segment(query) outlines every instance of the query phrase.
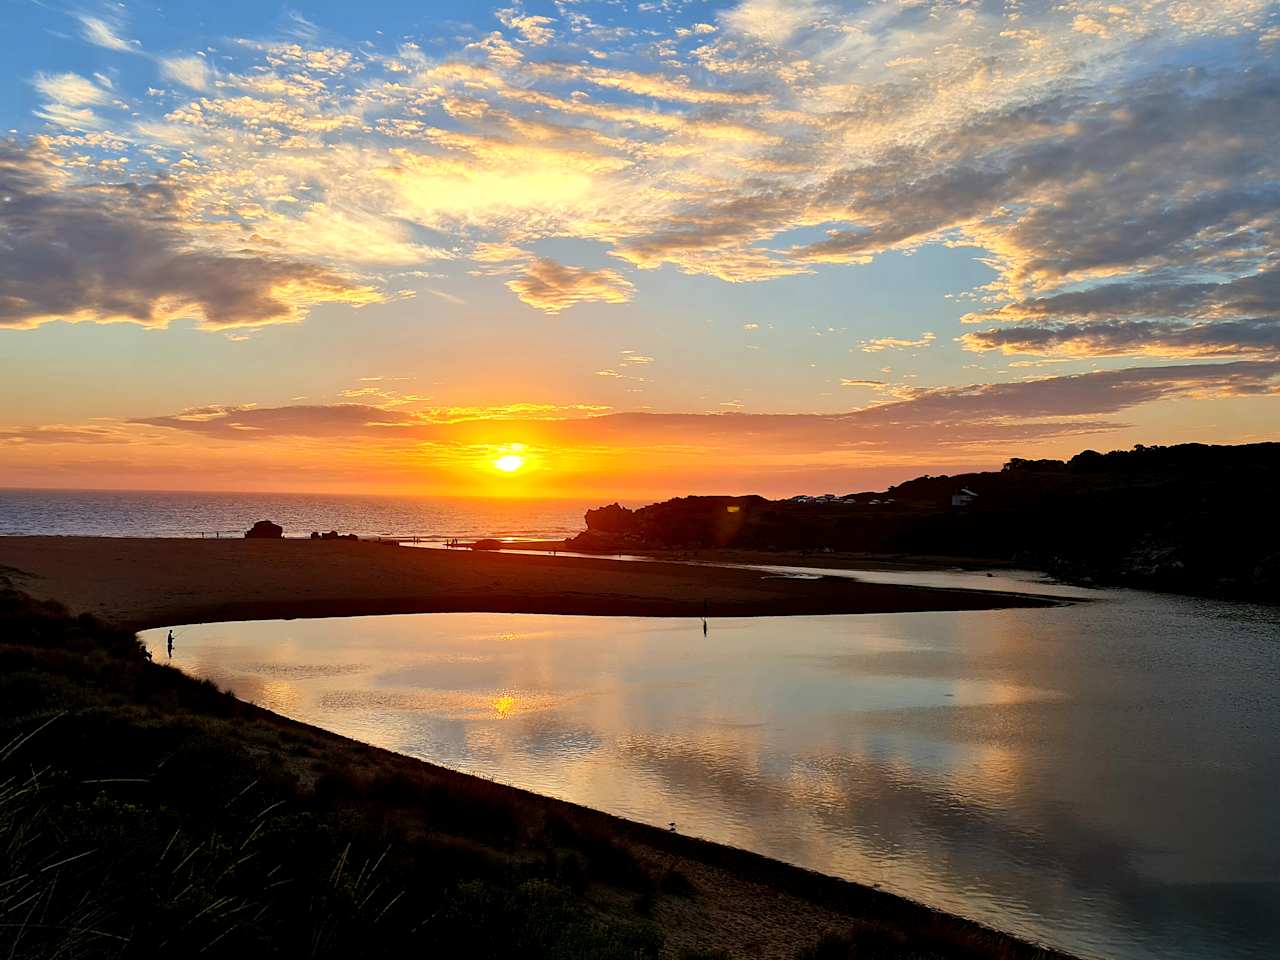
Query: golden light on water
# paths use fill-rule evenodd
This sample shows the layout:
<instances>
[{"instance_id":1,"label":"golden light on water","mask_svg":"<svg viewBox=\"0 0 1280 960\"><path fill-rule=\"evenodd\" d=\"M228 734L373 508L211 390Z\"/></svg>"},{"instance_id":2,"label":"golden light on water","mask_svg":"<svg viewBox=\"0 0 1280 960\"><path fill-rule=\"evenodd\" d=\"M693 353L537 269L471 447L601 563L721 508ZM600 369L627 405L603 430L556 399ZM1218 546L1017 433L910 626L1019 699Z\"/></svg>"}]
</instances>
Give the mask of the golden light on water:
<instances>
[{"instance_id":1,"label":"golden light on water","mask_svg":"<svg viewBox=\"0 0 1280 960\"><path fill-rule=\"evenodd\" d=\"M498 717L504 718L510 715L513 711L516 705L516 699L512 695L506 694L502 694L493 701L493 707Z\"/></svg>"}]
</instances>

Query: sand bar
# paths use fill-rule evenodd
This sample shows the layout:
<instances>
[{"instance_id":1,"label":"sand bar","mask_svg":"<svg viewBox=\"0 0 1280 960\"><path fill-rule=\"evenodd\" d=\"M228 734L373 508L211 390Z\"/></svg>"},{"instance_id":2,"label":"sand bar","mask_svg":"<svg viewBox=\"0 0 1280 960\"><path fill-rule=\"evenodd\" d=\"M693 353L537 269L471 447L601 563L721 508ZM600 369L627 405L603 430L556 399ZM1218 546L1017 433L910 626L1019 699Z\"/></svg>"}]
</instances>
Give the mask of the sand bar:
<instances>
[{"instance_id":1,"label":"sand bar","mask_svg":"<svg viewBox=\"0 0 1280 960\"><path fill-rule=\"evenodd\" d=\"M280 541L42 537L0 537L0 573L30 595L59 601L74 613L91 613L133 629L193 622L425 612L512 612L649 616L702 616L704 600L711 617L960 610L1055 605L1051 599L1004 593L865 583L845 578L785 579L747 570L685 564L417 549L376 542L285 540Z\"/></svg>"}]
</instances>

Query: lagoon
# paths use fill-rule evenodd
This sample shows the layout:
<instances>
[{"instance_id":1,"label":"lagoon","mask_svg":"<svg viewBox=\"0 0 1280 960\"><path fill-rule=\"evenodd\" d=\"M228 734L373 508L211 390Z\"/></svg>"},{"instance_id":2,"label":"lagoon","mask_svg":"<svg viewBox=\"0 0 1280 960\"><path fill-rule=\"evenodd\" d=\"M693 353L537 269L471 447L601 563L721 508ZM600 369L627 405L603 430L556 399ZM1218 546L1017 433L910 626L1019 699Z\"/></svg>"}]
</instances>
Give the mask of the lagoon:
<instances>
[{"instance_id":1,"label":"lagoon","mask_svg":"<svg viewBox=\"0 0 1280 960\"><path fill-rule=\"evenodd\" d=\"M1054 608L851 616L712 619L705 637L699 620L496 614L435 614L191 625L176 628L175 664L280 714L406 754L644 822L662 825L889 890L1089 958L1259 958L1280 955L1280 825L1273 787L1280 782L1280 609L1124 591L1083 591L1004 575L862 572L863 577L1053 593L1084 601ZM165 658L163 629L142 634L159 661ZM761 576L804 572L774 568Z\"/></svg>"}]
</instances>

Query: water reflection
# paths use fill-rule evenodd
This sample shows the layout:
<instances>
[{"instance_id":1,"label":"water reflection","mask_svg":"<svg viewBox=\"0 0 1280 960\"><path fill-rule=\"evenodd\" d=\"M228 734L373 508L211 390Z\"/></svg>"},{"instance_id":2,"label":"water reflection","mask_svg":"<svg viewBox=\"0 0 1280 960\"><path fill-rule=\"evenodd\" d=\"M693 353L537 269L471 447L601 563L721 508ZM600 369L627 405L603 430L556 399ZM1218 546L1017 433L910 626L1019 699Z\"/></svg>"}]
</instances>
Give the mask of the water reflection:
<instances>
[{"instance_id":1,"label":"water reflection","mask_svg":"<svg viewBox=\"0 0 1280 960\"><path fill-rule=\"evenodd\" d=\"M1280 778L1280 614L1273 610L1119 592L1075 607L955 613L718 620L704 639L700 621L467 614L204 625L179 628L175 662L273 710L399 751L659 825L675 819L683 830L867 882L1087 955L1128 958L1248 958L1280 955L1280 940L1269 914L1280 901L1280 823L1270 803Z\"/></svg>"}]
</instances>

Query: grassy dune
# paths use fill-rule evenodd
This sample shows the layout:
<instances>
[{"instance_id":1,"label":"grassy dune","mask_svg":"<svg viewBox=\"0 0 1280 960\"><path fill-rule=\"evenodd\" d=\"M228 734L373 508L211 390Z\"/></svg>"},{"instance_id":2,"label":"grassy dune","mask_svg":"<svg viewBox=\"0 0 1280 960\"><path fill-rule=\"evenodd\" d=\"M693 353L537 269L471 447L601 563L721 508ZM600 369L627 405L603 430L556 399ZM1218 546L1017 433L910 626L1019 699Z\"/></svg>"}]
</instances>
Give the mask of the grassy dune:
<instances>
[{"instance_id":1,"label":"grassy dune","mask_svg":"<svg viewBox=\"0 0 1280 960\"><path fill-rule=\"evenodd\" d=\"M1054 957L995 932L880 893L745 853L666 833L424 764L285 720L148 659L135 636L87 616L69 617L59 606L6 589L0 592L0 955L11 958L146 957L343 957L700 958L725 957L887 958Z\"/></svg>"}]
</instances>

